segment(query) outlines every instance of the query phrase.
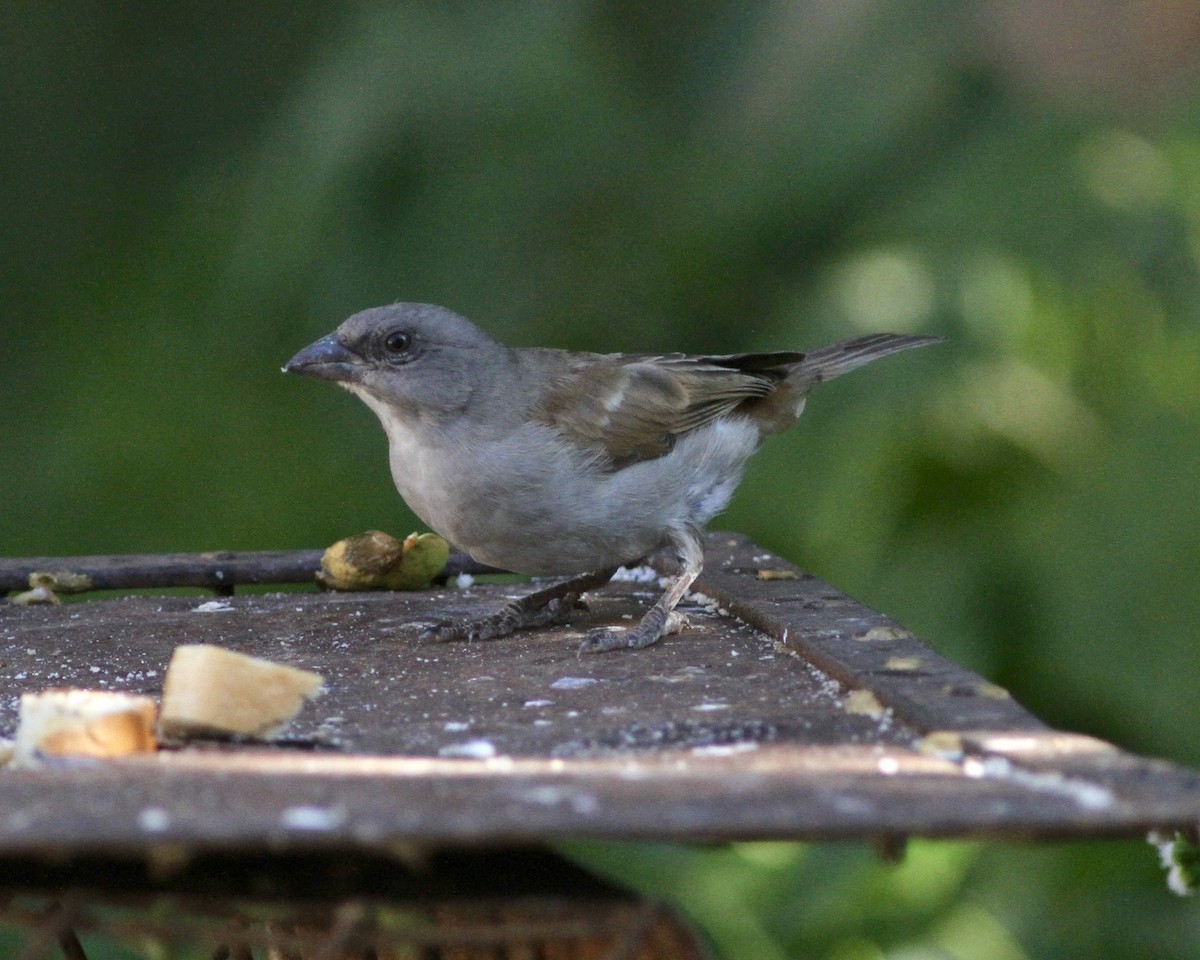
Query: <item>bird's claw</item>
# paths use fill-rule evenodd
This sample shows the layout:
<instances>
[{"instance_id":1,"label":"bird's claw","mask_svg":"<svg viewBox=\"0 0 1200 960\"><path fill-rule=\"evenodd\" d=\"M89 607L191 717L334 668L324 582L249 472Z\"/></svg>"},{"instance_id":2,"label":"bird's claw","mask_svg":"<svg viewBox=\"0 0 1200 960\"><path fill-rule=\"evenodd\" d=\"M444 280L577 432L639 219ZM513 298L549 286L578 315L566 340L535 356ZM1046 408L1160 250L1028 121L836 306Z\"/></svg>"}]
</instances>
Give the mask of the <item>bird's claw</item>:
<instances>
[{"instance_id":1,"label":"bird's claw","mask_svg":"<svg viewBox=\"0 0 1200 960\"><path fill-rule=\"evenodd\" d=\"M688 628L691 624L686 615L678 611L671 611L665 618L660 628L653 617L644 620L630 630L616 630L609 628L594 630L586 636L577 649L577 656L606 652L618 649L640 649L651 645L662 637L678 633Z\"/></svg>"},{"instance_id":2,"label":"bird's claw","mask_svg":"<svg viewBox=\"0 0 1200 960\"><path fill-rule=\"evenodd\" d=\"M600 653L622 648L626 646L626 633L604 629L590 632L581 642L577 649L577 656L581 657L588 654Z\"/></svg>"},{"instance_id":3,"label":"bird's claw","mask_svg":"<svg viewBox=\"0 0 1200 960\"><path fill-rule=\"evenodd\" d=\"M420 639L425 641L448 642L463 640L470 642L491 640L508 636L517 631L548 625L566 619L573 611L579 601L578 595L569 594L563 597L552 599L536 609L524 610L511 605L490 616L472 620L468 619L439 621L421 632Z\"/></svg>"},{"instance_id":4,"label":"bird's claw","mask_svg":"<svg viewBox=\"0 0 1200 960\"><path fill-rule=\"evenodd\" d=\"M470 639L474 622L463 620L443 620L423 629L419 635L420 641L448 642L457 640Z\"/></svg>"}]
</instances>

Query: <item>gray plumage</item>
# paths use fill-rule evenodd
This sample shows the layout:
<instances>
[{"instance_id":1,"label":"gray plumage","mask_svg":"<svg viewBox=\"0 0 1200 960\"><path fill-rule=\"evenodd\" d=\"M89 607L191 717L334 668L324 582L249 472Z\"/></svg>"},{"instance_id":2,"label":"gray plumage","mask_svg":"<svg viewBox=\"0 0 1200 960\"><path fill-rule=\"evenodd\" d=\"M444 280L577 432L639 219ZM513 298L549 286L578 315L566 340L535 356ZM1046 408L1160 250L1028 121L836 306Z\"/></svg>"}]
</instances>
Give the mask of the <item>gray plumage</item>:
<instances>
[{"instance_id":1,"label":"gray plumage","mask_svg":"<svg viewBox=\"0 0 1200 960\"><path fill-rule=\"evenodd\" d=\"M585 641L585 651L647 645L659 636L675 603L701 570L700 531L729 502L745 464L765 435L786 429L797 420L811 387L891 353L935 342L940 338L879 334L853 339L805 354L790 352L712 356L584 353L502 346L463 317L439 306L404 303L363 311L292 359L283 369L336 381L361 398L377 414L389 438L391 472L400 495L428 526L484 563L532 575L587 575L588 585L662 547L674 548L684 570L676 585L639 626L626 633L605 631ZM438 636L495 636L494 625L448 625Z\"/></svg>"}]
</instances>

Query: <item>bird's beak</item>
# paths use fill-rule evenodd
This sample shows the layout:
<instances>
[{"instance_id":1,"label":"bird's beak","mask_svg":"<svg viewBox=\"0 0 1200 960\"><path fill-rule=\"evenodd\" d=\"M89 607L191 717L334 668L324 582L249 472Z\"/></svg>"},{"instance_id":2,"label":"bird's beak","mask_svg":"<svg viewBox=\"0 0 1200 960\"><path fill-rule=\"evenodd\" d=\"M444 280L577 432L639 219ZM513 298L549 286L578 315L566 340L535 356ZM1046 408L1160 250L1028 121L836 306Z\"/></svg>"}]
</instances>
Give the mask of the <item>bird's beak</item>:
<instances>
[{"instance_id":1,"label":"bird's beak","mask_svg":"<svg viewBox=\"0 0 1200 960\"><path fill-rule=\"evenodd\" d=\"M282 371L335 381L352 382L361 379L363 362L361 358L338 341L334 334L329 334L300 351L283 366Z\"/></svg>"}]
</instances>

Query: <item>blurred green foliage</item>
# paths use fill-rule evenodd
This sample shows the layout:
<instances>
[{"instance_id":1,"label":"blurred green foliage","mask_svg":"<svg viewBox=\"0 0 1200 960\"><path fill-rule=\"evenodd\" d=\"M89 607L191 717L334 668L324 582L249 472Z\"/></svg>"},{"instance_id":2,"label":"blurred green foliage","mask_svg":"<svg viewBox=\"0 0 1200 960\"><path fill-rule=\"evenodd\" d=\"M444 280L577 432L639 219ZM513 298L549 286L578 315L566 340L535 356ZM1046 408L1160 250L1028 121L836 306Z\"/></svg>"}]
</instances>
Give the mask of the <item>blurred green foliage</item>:
<instances>
[{"instance_id":1,"label":"blurred green foliage","mask_svg":"<svg viewBox=\"0 0 1200 960\"><path fill-rule=\"evenodd\" d=\"M509 342L608 350L800 349L870 329L947 333L949 345L894 360L820 391L800 428L763 449L722 524L742 531L909 624L941 650L1005 685L1049 722L1199 765L1200 578L1200 102L1178 64L1197 62L1189 4L1103 2L1092 23L1077 3L664 3L582 0L546 4L281 3L159 6L114 1L1 7L0 412L1 553L34 554L318 546L371 527L403 534L416 525L392 491L378 424L353 398L276 372L286 357L357 309L402 298L447 303ZM1196 904L1169 898L1148 849L1132 843L1027 848L923 843L894 868L856 847L741 846L705 850L576 846L575 856L683 904L731 957L921 958L1193 957L1200 933Z\"/></svg>"}]
</instances>

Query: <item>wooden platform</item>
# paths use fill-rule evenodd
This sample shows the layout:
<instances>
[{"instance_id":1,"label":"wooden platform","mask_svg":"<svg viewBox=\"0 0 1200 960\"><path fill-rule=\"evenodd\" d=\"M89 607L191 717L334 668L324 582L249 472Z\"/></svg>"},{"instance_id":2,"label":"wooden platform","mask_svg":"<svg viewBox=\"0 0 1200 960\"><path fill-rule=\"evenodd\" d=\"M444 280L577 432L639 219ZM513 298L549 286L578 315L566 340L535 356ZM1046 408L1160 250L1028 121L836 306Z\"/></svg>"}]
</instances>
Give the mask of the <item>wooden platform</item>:
<instances>
[{"instance_id":1,"label":"wooden platform","mask_svg":"<svg viewBox=\"0 0 1200 960\"><path fill-rule=\"evenodd\" d=\"M450 615L489 610L522 587L492 584L408 594L283 594L221 598L131 597L40 607L0 606L0 732L12 733L21 692L65 685L158 694L170 652L179 643L212 642L324 673L329 693L309 705L279 743L188 746L141 759L61 762L38 769L0 771L0 858L139 857L157 852L286 854L514 845L566 838L689 840L941 837L1074 837L1140 835L1150 828L1193 827L1200 819L1200 774L1167 763L1134 756L1088 736L1049 729L997 687L941 657L895 622L736 536L713 534L705 573L686 609L693 627L646 650L577 658L574 648L585 630L638 617L658 588L653 584L615 583L597 592L570 626L477 644L421 642L420 624Z\"/></svg>"}]
</instances>

